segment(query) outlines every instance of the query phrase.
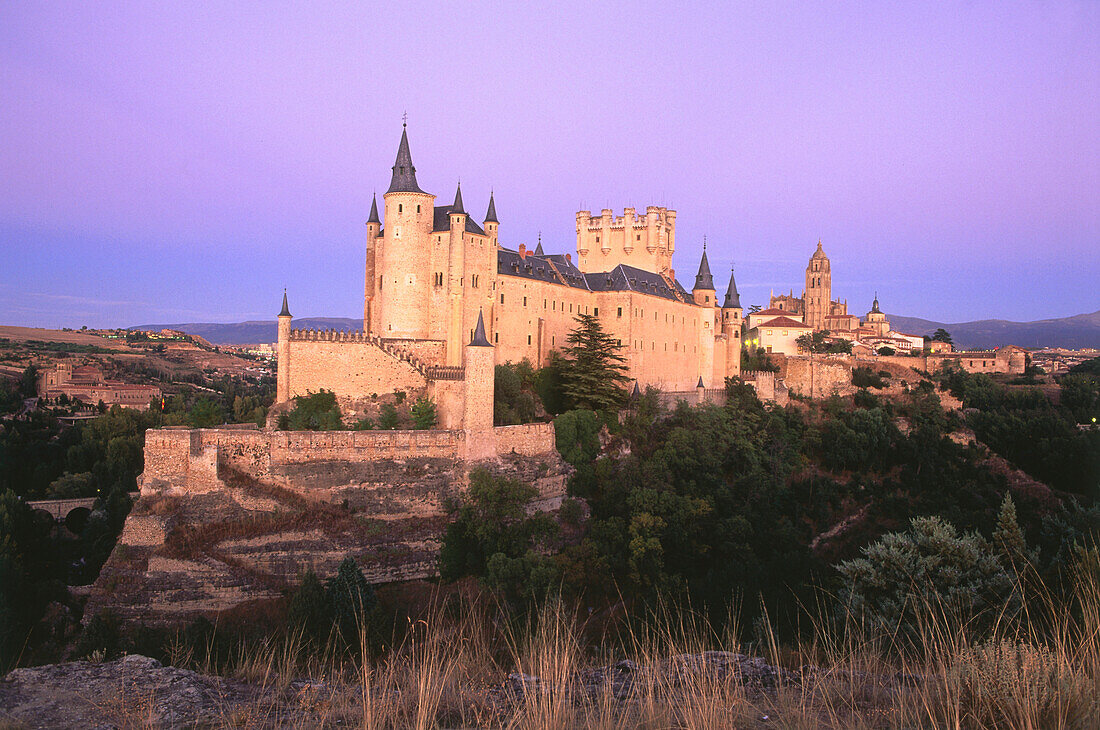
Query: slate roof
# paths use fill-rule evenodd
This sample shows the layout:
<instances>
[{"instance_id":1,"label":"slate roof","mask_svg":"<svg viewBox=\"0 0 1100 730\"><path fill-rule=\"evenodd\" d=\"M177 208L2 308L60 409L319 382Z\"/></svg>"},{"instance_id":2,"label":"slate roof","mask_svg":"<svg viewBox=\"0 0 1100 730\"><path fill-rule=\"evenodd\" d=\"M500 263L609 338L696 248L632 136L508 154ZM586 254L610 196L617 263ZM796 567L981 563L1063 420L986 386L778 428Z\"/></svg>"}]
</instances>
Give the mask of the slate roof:
<instances>
[{"instance_id":1,"label":"slate roof","mask_svg":"<svg viewBox=\"0 0 1100 730\"><path fill-rule=\"evenodd\" d=\"M693 302L691 295L677 281L670 285L666 279L660 275L622 264L607 272L583 273L561 253L547 256L529 253L523 258L516 251L500 248L498 252L498 274L514 276L559 284L589 291L632 291L678 301Z\"/></svg>"},{"instance_id":2,"label":"slate roof","mask_svg":"<svg viewBox=\"0 0 1100 730\"><path fill-rule=\"evenodd\" d=\"M731 268L729 285L728 286L723 304L723 308L740 308L741 306L738 292L735 281L734 273Z\"/></svg>"},{"instance_id":3,"label":"slate roof","mask_svg":"<svg viewBox=\"0 0 1100 730\"><path fill-rule=\"evenodd\" d=\"M287 298L286 290L284 288L284 292L281 311L278 316L291 316L291 313L289 312Z\"/></svg>"},{"instance_id":4,"label":"slate roof","mask_svg":"<svg viewBox=\"0 0 1100 730\"><path fill-rule=\"evenodd\" d=\"M494 195L491 190L490 200L484 221L487 222L491 222L498 223Z\"/></svg>"},{"instance_id":5,"label":"slate roof","mask_svg":"<svg viewBox=\"0 0 1100 730\"><path fill-rule=\"evenodd\" d=\"M712 274L709 267L709 263L707 259L705 248L704 247L695 283L694 290L715 290Z\"/></svg>"},{"instance_id":6,"label":"slate roof","mask_svg":"<svg viewBox=\"0 0 1100 730\"><path fill-rule=\"evenodd\" d=\"M369 217L367 223L376 223L380 224L380 220L376 200L376 196L372 196L372 203Z\"/></svg>"},{"instance_id":7,"label":"slate roof","mask_svg":"<svg viewBox=\"0 0 1100 730\"><path fill-rule=\"evenodd\" d=\"M406 130L403 124L403 130L396 158L390 185L387 192L404 192L425 193L419 188L415 175L415 168L412 162Z\"/></svg>"},{"instance_id":8,"label":"slate roof","mask_svg":"<svg viewBox=\"0 0 1100 730\"><path fill-rule=\"evenodd\" d=\"M450 222L449 217L453 209L453 205L446 206L434 206L433 233L442 232L450 231ZM469 215L466 216L465 232L474 233L480 235L485 235L483 228L471 219Z\"/></svg>"}]
</instances>

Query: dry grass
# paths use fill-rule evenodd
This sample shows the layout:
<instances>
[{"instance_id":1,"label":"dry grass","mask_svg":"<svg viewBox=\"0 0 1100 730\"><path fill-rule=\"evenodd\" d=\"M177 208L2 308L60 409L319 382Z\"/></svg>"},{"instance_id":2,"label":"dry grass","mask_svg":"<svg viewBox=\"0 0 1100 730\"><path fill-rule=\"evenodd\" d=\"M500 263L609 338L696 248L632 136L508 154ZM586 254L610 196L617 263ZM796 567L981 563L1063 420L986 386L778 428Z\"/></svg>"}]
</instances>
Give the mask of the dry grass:
<instances>
[{"instance_id":1,"label":"dry grass","mask_svg":"<svg viewBox=\"0 0 1100 730\"><path fill-rule=\"evenodd\" d=\"M801 646L784 648L766 630L761 650L768 665L788 667L773 685L753 686L750 675L722 669L722 655L703 655L708 651L739 652L734 628L721 635L690 614L667 616L654 627L625 630L596 647L585 640L584 624L562 606L550 605L522 632L508 625L493 607L464 596L462 606L441 606L430 618L410 624L402 641L375 660L363 646L356 657L337 650L334 641L322 652L309 652L296 635L237 655L230 675L266 689L265 700L252 707L228 708L217 724L241 727L267 726L277 717L281 727L351 726L367 729L484 727L506 729L744 728L929 728L1054 730L1100 728L1100 573L1094 564L1078 573L1075 605L1060 610L1038 589L1028 604L1040 607L977 638L931 609L923 617L920 645L900 650L887 640L866 638L855 626L839 632L822 625ZM627 659L633 662L628 671L609 669L597 681L594 669ZM803 672L797 664L812 656L814 668Z\"/></svg>"}]
</instances>

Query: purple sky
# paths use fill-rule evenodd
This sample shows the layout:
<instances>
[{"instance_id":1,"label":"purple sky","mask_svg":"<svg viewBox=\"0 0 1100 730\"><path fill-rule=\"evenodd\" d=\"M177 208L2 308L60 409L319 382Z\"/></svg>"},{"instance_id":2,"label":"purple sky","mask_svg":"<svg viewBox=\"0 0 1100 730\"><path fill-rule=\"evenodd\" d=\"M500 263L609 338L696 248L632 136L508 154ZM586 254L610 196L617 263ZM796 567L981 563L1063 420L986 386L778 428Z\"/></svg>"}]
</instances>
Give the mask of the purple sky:
<instances>
[{"instance_id":1,"label":"purple sky","mask_svg":"<svg viewBox=\"0 0 1100 730\"><path fill-rule=\"evenodd\" d=\"M221 10L222 3L6 3L0 6L0 323L55 327L274 318L285 285L295 315L353 316L361 312L364 227L373 190L386 190L405 110L420 185L447 203L461 177L466 206L480 218L494 187L503 245L533 244L540 230L549 252L574 251L576 209L662 204L677 209L677 277L691 287L704 233L716 280L724 287L732 260L744 303L765 303L770 289L800 291L805 264L820 236L833 264L833 291L862 314L876 289L886 312L950 321L993 317L1025 320L1100 310L1100 2L897 3L546 4L541 11L520 3L350 3L335 11L323 3L250 3L250 9Z\"/></svg>"}]
</instances>

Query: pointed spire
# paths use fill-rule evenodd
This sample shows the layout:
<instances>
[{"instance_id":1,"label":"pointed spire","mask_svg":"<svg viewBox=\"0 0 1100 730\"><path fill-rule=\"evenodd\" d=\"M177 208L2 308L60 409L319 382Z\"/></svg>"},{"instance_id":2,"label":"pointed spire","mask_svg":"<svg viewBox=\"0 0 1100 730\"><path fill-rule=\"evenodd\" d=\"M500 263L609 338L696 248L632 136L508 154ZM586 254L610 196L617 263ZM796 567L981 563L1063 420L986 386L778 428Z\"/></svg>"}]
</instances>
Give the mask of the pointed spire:
<instances>
[{"instance_id":1,"label":"pointed spire","mask_svg":"<svg viewBox=\"0 0 1100 730\"><path fill-rule=\"evenodd\" d=\"M370 214L367 223L375 223L380 224L380 220L378 211L376 198L376 194L372 194L372 204Z\"/></svg>"},{"instance_id":2,"label":"pointed spire","mask_svg":"<svg viewBox=\"0 0 1100 730\"><path fill-rule=\"evenodd\" d=\"M705 388L703 380L700 375L696 388Z\"/></svg>"},{"instance_id":3,"label":"pointed spire","mask_svg":"<svg viewBox=\"0 0 1100 730\"><path fill-rule=\"evenodd\" d=\"M281 311L278 316L281 317L292 317L291 313L289 312L288 305L286 289L284 287L284 293L282 303L282 307Z\"/></svg>"},{"instance_id":4,"label":"pointed spire","mask_svg":"<svg viewBox=\"0 0 1100 730\"><path fill-rule=\"evenodd\" d=\"M417 183L407 136L406 125L403 123L403 130L392 174L391 182L387 192L406 192L423 193Z\"/></svg>"},{"instance_id":5,"label":"pointed spire","mask_svg":"<svg viewBox=\"0 0 1100 730\"><path fill-rule=\"evenodd\" d=\"M704 246L695 283L693 290L715 290L712 274L710 270L705 248L705 238L704 240Z\"/></svg>"},{"instance_id":6,"label":"pointed spire","mask_svg":"<svg viewBox=\"0 0 1100 730\"><path fill-rule=\"evenodd\" d=\"M490 347L492 346L487 338L484 324L482 311L479 310L479 318L471 341L469 346L486 347Z\"/></svg>"},{"instance_id":7,"label":"pointed spire","mask_svg":"<svg viewBox=\"0 0 1100 730\"><path fill-rule=\"evenodd\" d=\"M489 222L498 223L497 215L495 205L494 193L491 191L490 199L486 215L484 222Z\"/></svg>"},{"instance_id":8,"label":"pointed spire","mask_svg":"<svg viewBox=\"0 0 1100 730\"><path fill-rule=\"evenodd\" d=\"M534 254L538 256L544 256L545 254L542 246L541 239L541 231L539 231L538 236L538 242Z\"/></svg>"},{"instance_id":9,"label":"pointed spire","mask_svg":"<svg viewBox=\"0 0 1100 730\"><path fill-rule=\"evenodd\" d=\"M454 201L454 202L450 210L450 214L465 214L461 192L461 184L459 180Z\"/></svg>"},{"instance_id":10,"label":"pointed spire","mask_svg":"<svg viewBox=\"0 0 1100 730\"><path fill-rule=\"evenodd\" d=\"M733 267L731 265L730 281L725 295L725 299L723 304L723 308L741 308L741 305L733 271Z\"/></svg>"},{"instance_id":11,"label":"pointed spire","mask_svg":"<svg viewBox=\"0 0 1100 730\"><path fill-rule=\"evenodd\" d=\"M639 381L635 380L632 392L631 393L631 399L637 399L641 397L641 394L638 382Z\"/></svg>"}]
</instances>

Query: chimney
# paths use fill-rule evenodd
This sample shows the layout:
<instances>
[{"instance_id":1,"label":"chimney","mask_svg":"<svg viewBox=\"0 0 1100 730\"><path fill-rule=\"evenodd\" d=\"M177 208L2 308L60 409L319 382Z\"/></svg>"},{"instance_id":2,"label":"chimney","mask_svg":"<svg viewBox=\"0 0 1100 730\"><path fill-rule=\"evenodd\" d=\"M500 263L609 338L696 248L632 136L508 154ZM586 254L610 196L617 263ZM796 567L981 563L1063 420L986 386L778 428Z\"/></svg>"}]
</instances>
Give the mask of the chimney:
<instances>
[{"instance_id":1,"label":"chimney","mask_svg":"<svg viewBox=\"0 0 1100 730\"><path fill-rule=\"evenodd\" d=\"M518 248L518 252L522 260L526 258L527 252L525 244L521 243Z\"/></svg>"}]
</instances>

